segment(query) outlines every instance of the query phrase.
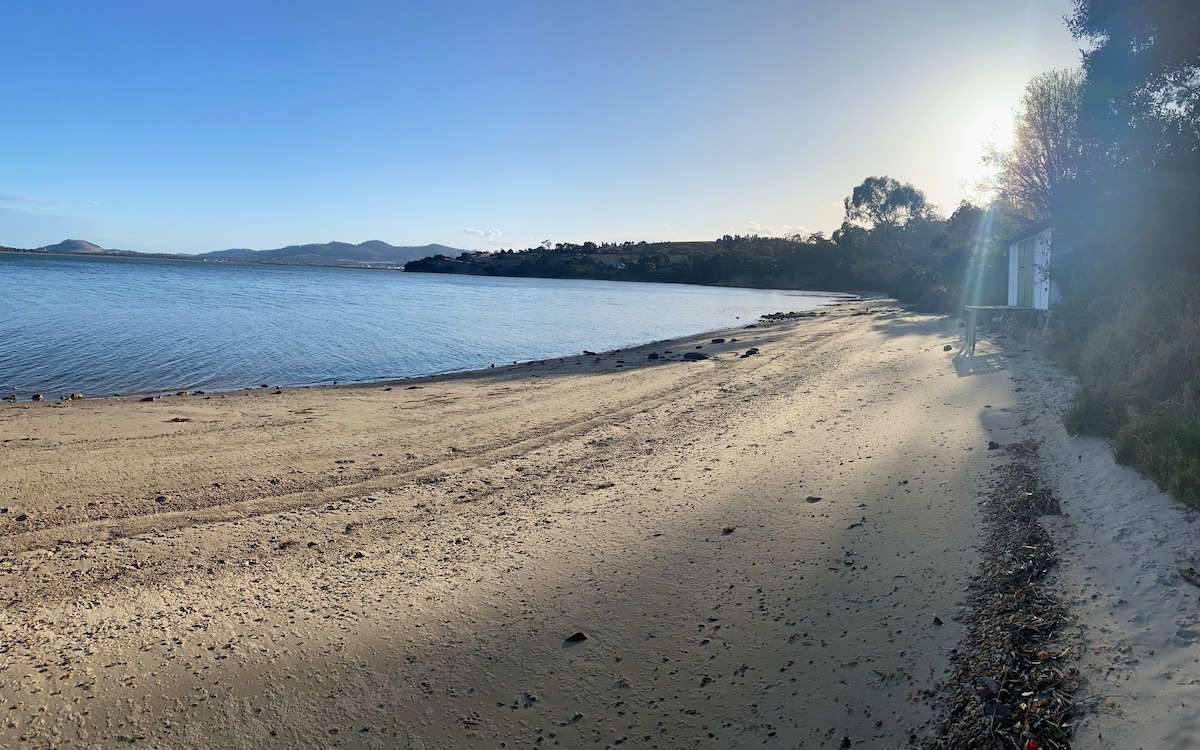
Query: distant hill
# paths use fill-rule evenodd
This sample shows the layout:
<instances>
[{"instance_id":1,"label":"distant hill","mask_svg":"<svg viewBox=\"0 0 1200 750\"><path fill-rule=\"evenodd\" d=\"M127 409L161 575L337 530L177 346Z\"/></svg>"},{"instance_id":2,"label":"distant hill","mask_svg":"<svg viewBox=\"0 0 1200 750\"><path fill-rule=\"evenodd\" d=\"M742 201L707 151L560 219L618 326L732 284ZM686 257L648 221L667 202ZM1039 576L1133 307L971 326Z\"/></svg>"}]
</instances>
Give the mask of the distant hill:
<instances>
[{"instance_id":1,"label":"distant hill","mask_svg":"<svg viewBox=\"0 0 1200 750\"><path fill-rule=\"evenodd\" d=\"M125 254L124 251L106 249L85 240L72 239L68 239L53 245L37 248L38 251L80 254Z\"/></svg>"},{"instance_id":2,"label":"distant hill","mask_svg":"<svg viewBox=\"0 0 1200 750\"><path fill-rule=\"evenodd\" d=\"M199 259L218 260L232 260L280 264L333 265L402 265L410 261L437 255L462 254L462 250L436 244L417 247L411 246L394 246L379 240L371 240L356 245L342 242L331 242L316 244L295 245L268 250L232 249L210 252L195 256Z\"/></svg>"},{"instance_id":3,"label":"distant hill","mask_svg":"<svg viewBox=\"0 0 1200 750\"><path fill-rule=\"evenodd\" d=\"M437 244L421 246L394 246L379 240L372 240L357 244L338 242L298 245L266 250L256 250L240 248L215 251L196 255L157 253L143 253L103 248L86 240L68 239L59 243L21 252L168 258L186 260L241 262L296 265L401 267L408 262L438 255L461 255L463 250Z\"/></svg>"}]
</instances>

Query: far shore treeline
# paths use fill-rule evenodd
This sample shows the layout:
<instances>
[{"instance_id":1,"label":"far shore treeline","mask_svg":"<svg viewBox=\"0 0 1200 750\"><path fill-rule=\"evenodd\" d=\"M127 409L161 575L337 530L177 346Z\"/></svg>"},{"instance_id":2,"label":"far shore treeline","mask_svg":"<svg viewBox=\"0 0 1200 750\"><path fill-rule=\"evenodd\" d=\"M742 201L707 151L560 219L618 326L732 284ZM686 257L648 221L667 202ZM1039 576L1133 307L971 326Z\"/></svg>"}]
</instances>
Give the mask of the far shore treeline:
<instances>
[{"instance_id":1,"label":"far shore treeline","mask_svg":"<svg viewBox=\"0 0 1200 750\"><path fill-rule=\"evenodd\" d=\"M953 311L961 304L965 278L971 264L987 266L985 297L999 304L1005 292L998 265L1007 262L980 231L985 224L1001 233L1020 224L1023 219L1013 214L996 223L988 210L964 202L947 218L940 217L918 189L886 177L871 177L846 200L849 219L830 236L818 233L773 237L754 235L728 235L711 241L542 243L539 247L495 252L464 252L456 256L440 255L406 263L405 271L496 276L619 280L836 291L881 291L928 311Z\"/></svg>"}]
</instances>

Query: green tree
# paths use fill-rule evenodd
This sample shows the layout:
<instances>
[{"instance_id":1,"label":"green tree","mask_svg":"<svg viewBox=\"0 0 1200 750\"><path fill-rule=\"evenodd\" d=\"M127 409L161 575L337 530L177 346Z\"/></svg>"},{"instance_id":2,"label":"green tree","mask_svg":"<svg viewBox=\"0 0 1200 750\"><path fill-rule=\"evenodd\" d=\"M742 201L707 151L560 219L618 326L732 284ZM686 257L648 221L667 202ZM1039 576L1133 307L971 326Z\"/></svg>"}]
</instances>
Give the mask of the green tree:
<instances>
[{"instance_id":1,"label":"green tree","mask_svg":"<svg viewBox=\"0 0 1200 750\"><path fill-rule=\"evenodd\" d=\"M1121 160L1140 155L1144 160L1154 155L1195 153L1200 144L1200 4L1193 0L1075 0L1074 12L1068 19L1068 27L1076 38L1089 41L1094 46L1083 55L1086 78L1082 100L1088 134L1109 151L1110 159Z\"/></svg>"},{"instance_id":2,"label":"green tree","mask_svg":"<svg viewBox=\"0 0 1200 750\"><path fill-rule=\"evenodd\" d=\"M937 218L936 209L928 201L924 193L909 183L902 183L890 177L867 177L844 201L847 224L855 222L868 228L866 252L859 256L869 265L875 265L875 274L888 290L895 290L907 285L902 279L906 276L913 278L921 276L924 272L911 252L917 245L912 236L923 225Z\"/></svg>"},{"instance_id":3,"label":"green tree","mask_svg":"<svg viewBox=\"0 0 1200 750\"><path fill-rule=\"evenodd\" d=\"M1064 190L1055 224L1056 261L1056 277L1068 309L1076 310L1079 324L1088 327L1102 309L1115 310L1124 291L1136 277L1200 271L1200 92L1200 4L1192 0L1075 0L1075 9L1067 24L1076 37L1093 45L1084 55L1084 74L1077 127L1083 149L1077 173Z\"/></svg>"},{"instance_id":4,"label":"green tree","mask_svg":"<svg viewBox=\"0 0 1200 750\"><path fill-rule=\"evenodd\" d=\"M924 193L909 183L902 183L890 177L867 177L844 201L845 215L847 220L873 227L882 225L891 227L902 228L911 220L921 218L928 219L936 217L936 208L929 203Z\"/></svg>"}]
</instances>

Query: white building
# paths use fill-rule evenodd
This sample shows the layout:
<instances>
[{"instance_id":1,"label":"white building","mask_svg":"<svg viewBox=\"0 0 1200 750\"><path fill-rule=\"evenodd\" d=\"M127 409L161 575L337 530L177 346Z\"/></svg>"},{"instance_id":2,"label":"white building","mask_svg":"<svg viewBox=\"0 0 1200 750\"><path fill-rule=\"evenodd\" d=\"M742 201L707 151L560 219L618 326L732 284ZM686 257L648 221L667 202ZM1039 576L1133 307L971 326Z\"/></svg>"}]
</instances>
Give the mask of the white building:
<instances>
[{"instance_id":1,"label":"white building","mask_svg":"<svg viewBox=\"0 0 1200 750\"><path fill-rule=\"evenodd\" d=\"M1050 278L1051 243L1052 231L1048 221L1032 224L1000 242L1008 247L1009 270L1007 305L1011 307L1045 310L1060 300L1058 290Z\"/></svg>"}]
</instances>

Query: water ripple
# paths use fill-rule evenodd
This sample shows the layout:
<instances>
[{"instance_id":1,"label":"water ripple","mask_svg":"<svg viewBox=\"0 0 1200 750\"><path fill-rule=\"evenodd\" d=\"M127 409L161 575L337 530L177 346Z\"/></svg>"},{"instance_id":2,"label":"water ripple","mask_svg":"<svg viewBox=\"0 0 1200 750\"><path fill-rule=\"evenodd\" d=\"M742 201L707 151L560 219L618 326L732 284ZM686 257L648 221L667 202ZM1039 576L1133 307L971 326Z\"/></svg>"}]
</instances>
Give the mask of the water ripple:
<instances>
[{"instance_id":1,"label":"water ripple","mask_svg":"<svg viewBox=\"0 0 1200 750\"><path fill-rule=\"evenodd\" d=\"M94 395L168 392L182 389L230 390L261 385L297 385L375 380L465 370L593 350L600 351L738 325L772 311L812 309L837 297L823 293L610 282L444 276L366 270L244 265L115 258L89 258L0 253L0 391L54 395L79 391Z\"/></svg>"}]
</instances>

